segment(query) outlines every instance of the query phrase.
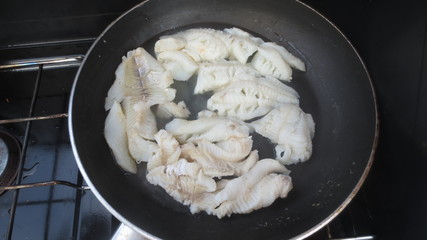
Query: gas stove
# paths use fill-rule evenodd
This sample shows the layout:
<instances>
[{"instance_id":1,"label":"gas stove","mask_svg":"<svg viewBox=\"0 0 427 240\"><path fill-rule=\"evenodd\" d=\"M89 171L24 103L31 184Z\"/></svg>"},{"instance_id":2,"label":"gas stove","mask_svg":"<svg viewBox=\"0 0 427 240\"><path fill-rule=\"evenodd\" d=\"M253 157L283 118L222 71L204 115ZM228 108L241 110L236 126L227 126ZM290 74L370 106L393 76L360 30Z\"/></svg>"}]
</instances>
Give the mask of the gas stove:
<instances>
[{"instance_id":1,"label":"gas stove","mask_svg":"<svg viewBox=\"0 0 427 240\"><path fill-rule=\"evenodd\" d=\"M9 176L2 185L13 189L0 193L0 235L2 239L112 239L121 223L106 210L86 185L78 169L70 144L67 122L69 96L75 75L87 51L97 36L109 22L138 2L125 1L118 4L111 1L100 7L94 3L85 10L73 5L65 17L57 17L55 12L43 18L34 15L32 20L15 21L8 12L0 23L11 34L0 38L0 140L1 176ZM327 1L303 1L325 14L346 34L364 59L373 79L379 102L381 121L381 137L375 164L364 186L346 209L326 226L307 239L402 239L427 237L426 189L421 186L427 180L420 169L425 169L426 151L426 127L421 124L426 118L426 112L421 110L427 108L427 69L425 63L427 59L427 4L409 6L401 4L371 1ZM13 31L13 27L32 24L40 30L36 33L27 26L23 28L26 34ZM394 38L390 38L395 26L407 27ZM406 154L410 159L405 161L413 165L401 164L401 158ZM395 12L400 12L401 21L392 21ZM38 24L50 22L49 27L41 29ZM15 3L8 3L10 9L19 9ZM413 188L407 189L407 179L411 180ZM388 60L393 56L398 63ZM406 10L406 14L398 11L402 8ZM81 28L77 32L76 22ZM396 51L392 55L388 50ZM397 173L402 177L397 180Z\"/></svg>"}]
</instances>

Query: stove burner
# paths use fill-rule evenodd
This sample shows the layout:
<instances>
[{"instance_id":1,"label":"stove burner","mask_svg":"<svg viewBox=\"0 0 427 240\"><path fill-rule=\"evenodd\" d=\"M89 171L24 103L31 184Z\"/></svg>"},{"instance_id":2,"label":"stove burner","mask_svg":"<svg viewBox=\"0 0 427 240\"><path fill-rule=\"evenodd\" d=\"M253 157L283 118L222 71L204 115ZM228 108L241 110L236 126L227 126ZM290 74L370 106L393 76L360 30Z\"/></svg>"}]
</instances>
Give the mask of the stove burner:
<instances>
[{"instance_id":1,"label":"stove burner","mask_svg":"<svg viewBox=\"0 0 427 240\"><path fill-rule=\"evenodd\" d=\"M18 168L20 159L21 148L19 143L15 137L4 131L0 131L0 186L9 186L15 179L18 172ZM0 190L0 195L3 194L4 190Z\"/></svg>"}]
</instances>

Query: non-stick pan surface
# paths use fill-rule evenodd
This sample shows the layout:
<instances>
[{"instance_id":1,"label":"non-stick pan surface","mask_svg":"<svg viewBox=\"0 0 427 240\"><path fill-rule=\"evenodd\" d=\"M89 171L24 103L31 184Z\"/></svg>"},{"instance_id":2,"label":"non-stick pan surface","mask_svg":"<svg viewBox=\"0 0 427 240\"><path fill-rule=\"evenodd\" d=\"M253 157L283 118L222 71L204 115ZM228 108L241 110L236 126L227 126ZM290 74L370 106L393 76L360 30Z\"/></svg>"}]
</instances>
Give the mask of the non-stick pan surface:
<instances>
[{"instance_id":1,"label":"non-stick pan surface","mask_svg":"<svg viewBox=\"0 0 427 240\"><path fill-rule=\"evenodd\" d=\"M90 49L77 75L71 97L69 124L73 148L80 169L91 189L105 206L120 220L139 232L147 236L169 239L281 239L307 236L326 224L345 207L360 187L371 165L377 137L377 118L375 100L370 79L360 58L345 37L328 21L310 8L296 1L211 0L151 0L133 8L109 26ZM194 27L208 27L220 29L233 26L238 27L266 40L276 42L286 47L306 63L307 72L294 71L292 85L301 95L301 106L304 111L312 114L316 124L313 154L308 162L290 166L294 187L286 199L279 199L271 206L246 215L234 215L220 220L204 213L192 215L187 208L176 202L160 188L147 183L143 163L137 175L125 174L116 164L104 138L103 131L106 113L103 107L107 92L115 78L114 72L126 52L140 46L152 49L153 43L159 36ZM274 157L271 145L258 142L256 146L261 153L261 157ZM181 98L198 102L187 93L193 91L180 86Z\"/></svg>"}]
</instances>

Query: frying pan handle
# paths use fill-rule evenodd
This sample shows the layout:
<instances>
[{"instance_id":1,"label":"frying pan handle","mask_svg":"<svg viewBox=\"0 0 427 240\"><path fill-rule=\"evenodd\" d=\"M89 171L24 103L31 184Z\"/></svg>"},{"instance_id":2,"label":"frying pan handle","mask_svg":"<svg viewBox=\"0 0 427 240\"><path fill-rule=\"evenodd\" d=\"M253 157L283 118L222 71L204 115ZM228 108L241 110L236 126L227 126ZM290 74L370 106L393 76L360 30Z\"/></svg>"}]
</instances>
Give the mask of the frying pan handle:
<instances>
[{"instance_id":1,"label":"frying pan handle","mask_svg":"<svg viewBox=\"0 0 427 240\"><path fill-rule=\"evenodd\" d=\"M121 224L114 234L111 240L149 240L129 227L122 223Z\"/></svg>"}]
</instances>

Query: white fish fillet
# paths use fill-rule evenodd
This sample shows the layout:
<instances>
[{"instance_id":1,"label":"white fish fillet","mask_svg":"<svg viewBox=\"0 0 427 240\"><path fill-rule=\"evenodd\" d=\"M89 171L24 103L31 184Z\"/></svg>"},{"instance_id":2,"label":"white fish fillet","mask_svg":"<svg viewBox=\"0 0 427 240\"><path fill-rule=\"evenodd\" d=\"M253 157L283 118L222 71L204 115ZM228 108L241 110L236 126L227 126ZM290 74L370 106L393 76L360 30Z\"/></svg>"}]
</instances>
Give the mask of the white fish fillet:
<instances>
[{"instance_id":1,"label":"white fish fillet","mask_svg":"<svg viewBox=\"0 0 427 240\"><path fill-rule=\"evenodd\" d=\"M224 89L213 94L206 103L209 110L217 112L219 115L223 116L236 118L242 120L249 120L264 115L274 108L286 103L297 105L299 105L299 98L298 94L295 90L272 77L265 77L252 80L243 80L235 81Z\"/></svg>"},{"instance_id":2,"label":"white fish fillet","mask_svg":"<svg viewBox=\"0 0 427 240\"><path fill-rule=\"evenodd\" d=\"M190 114L191 114L186 105L184 101L181 101L177 103L171 102L160 104L157 107L156 112L156 116L160 117L161 118L169 118L173 117L180 118L184 118L184 119L188 118Z\"/></svg>"},{"instance_id":3,"label":"white fish fillet","mask_svg":"<svg viewBox=\"0 0 427 240\"><path fill-rule=\"evenodd\" d=\"M158 54L157 57L158 61L163 65L165 69L172 73L173 79L181 81L186 81L195 73L198 68L198 66L190 56L185 53L181 51L166 51Z\"/></svg>"},{"instance_id":4,"label":"white fish fillet","mask_svg":"<svg viewBox=\"0 0 427 240\"><path fill-rule=\"evenodd\" d=\"M178 37L163 37L160 39L155 43L154 50L156 54L163 52L170 51L174 51L183 49L185 47L186 43L185 39Z\"/></svg>"},{"instance_id":5,"label":"white fish fillet","mask_svg":"<svg viewBox=\"0 0 427 240\"><path fill-rule=\"evenodd\" d=\"M292 179L286 174L290 172L282 165L273 159L264 159L259 161L245 174L237 178L229 180L220 180L217 184L217 191L202 194L191 203L190 209L192 213L203 211L221 218L236 213L249 213L260 208L269 206L278 198L285 198L292 188Z\"/></svg>"},{"instance_id":6,"label":"white fish fillet","mask_svg":"<svg viewBox=\"0 0 427 240\"><path fill-rule=\"evenodd\" d=\"M186 44L185 48L198 54L203 61L215 61L227 58L229 55L229 53L226 45L221 38L223 33L220 31L212 29L190 29L177 34L175 35L186 40Z\"/></svg>"},{"instance_id":7,"label":"white fish fillet","mask_svg":"<svg viewBox=\"0 0 427 240\"><path fill-rule=\"evenodd\" d=\"M202 118L195 120L174 119L170 122L165 125L165 129L176 137L176 138L180 143L189 142L193 142L202 139L213 142L223 141L233 136L238 137L245 137L249 136L250 128L243 123L238 121L225 118L221 117L213 117L209 118Z\"/></svg>"},{"instance_id":8,"label":"white fish fillet","mask_svg":"<svg viewBox=\"0 0 427 240\"><path fill-rule=\"evenodd\" d=\"M110 88L107 94L107 96L105 102L105 106L104 106L106 111L110 109L114 103L115 102L121 103L123 100L125 96L124 89L124 82L125 70L126 66L125 64L125 60L123 60L119 65L116 70L115 72L115 76L116 78L113 84ZM126 59L125 56L124 59Z\"/></svg>"},{"instance_id":9,"label":"white fish fillet","mask_svg":"<svg viewBox=\"0 0 427 240\"><path fill-rule=\"evenodd\" d=\"M130 59L134 57L136 65L137 65L139 74L144 80L147 83L158 85L163 88L169 87L173 82L172 76L156 59L143 48L138 48L133 51L130 51L127 58Z\"/></svg>"},{"instance_id":10,"label":"white fish fillet","mask_svg":"<svg viewBox=\"0 0 427 240\"><path fill-rule=\"evenodd\" d=\"M265 45L273 48L276 49L283 59L285 61L292 67L301 71L306 71L306 68L304 62L300 61L302 60L296 57L292 54L285 48L284 47L272 42L266 42Z\"/></svg>"},{"instance_id":11,"label":"white fish fillet","mask_svg":"<svg viewBox=\"0 0 427 240\"><path fill-rule=\"evenodd\" d=\"M242 161L238 162L228 162L228 164L234 171L234 175L237 176L241 176L245 174L256 164L259 159L258 152L258 150L253 150L249 155L247 158Z\"/></svg>"},{"instance_id":12,"label":"white fish fillet","mask_svg":"<svg viewBox=\"0 0 427 240\"><path fill-rule=\"evenodd\" d=\"M147 162L152 159L152 158L159 149L158 145L155 142L148 140L141 136L136 132L128 132L128 145L129 151L132 157L138 164L142 162Z\"/></svg>"},{"instance_id":13,"label":"white fish fillet","mask_svg":"<svg viewBox=\"0 0 427 240\"><path fill-rule=\"evenodd\" d=\"M289 173L289 170L277 161L273 159L262 159L257 162L247 173L237 178L228 181L224 189L217 193L215 197L215 201L216 207L225 201L229 201L233 200L237 198L243 193L249 192L252 187L262 179L262 178L270 173Z\"/></svg>"},{"instance_id":14,"label":"white fish fillet","mask_svg":"<svg viewBox=\"0 0 427 240\"><path fill-rule=\"evenodd\" d=\"M194 92L196 94L200 94L209 91L213 90L217 90L224 87L233 81L244 80L253 80L257 77L261 76L259 72L252 68L234 61L226 61L228 62L208 63L201 63L199 67L196 86L195 85Z\"/></svg>"},{"instance_id":15,"label":"white fish fillet","mask_svg":"<svg viewBox=\"0 0 427 240\"><path fill-rule=\"evenodd\" d=\"M206 152L199 148L195 144L191 143L187 143L181 146L182 153L181 157L185 158L192 161L199 163L203 169L203 173L208 176L213 177L218 177L220 178L226 176L233 176L234 172L233 168L229 165L228 165L226 161L217 158L208 152Z\"/></svg>"},{"instance_id":16,"label":"white fish fillet","mask_svg":"<svg viewBox=\"0 0 427 240\"><path fill-rule=\"evenodd\" d=\"M118 102L114 102L106 119L105 124L104 132L106 140L113 153L114 156L117 163L122 169L131 173L136 173L137 171L136 163L132 158L129 153L128 147L128 143L126 131L126 121L120 105Z\"/></svg>"},{"instance_id":17,"label":"white fish fillet","mask_svg":"<svg viewBox=\"0 0 427 240\"><path fill-rule=\"evenodd\" d=\"M236 199L229 201L225 201L220 204L217 208L212 208L212 214L217 216L219 218L233 214L243 214L252 212L261 208L269 206L278 198L285 198L288 194L292 188L292 183L291 178L287 175L271 173L265 176L251 188L246 190L246 191L239 189L240 194Z\"/></svg>"},{"instance_id":18,"label":"white fish fillet","mask_svg":"<svg viewBox=\"0 0 427 240\"><path fill-rule=\"evenodd\" d=\"M105 109L108 110L113 102L116 101L120 103L127 97L148 102L152 105L167 102L173 100L175 96L175 89L167 88L173 81L171 74L164 69L153 57L142 48L139 48L128 52L126 57L123 57L122 63L119 66L116 71L116 79L108 93L105 104Z\"/></svg>"},{"instance_id":19,"label":"white fish fillet","mask_svg":"<svg viewBox=\"0 0 427 240\"><path fill-rule=\"evenodd\" d=\"M242 161L251 151L253 143L251 135L248 137L231 137L226 140L215 143L211 143L206 145L202 145L198 144L199 147L205 151L210 151L216 157L229 162L235 162Z\"/></svg>"},{"instance_id":20,"label":"white fish fillet","mask_svg":"<svg viewBox=\"0 0 427 240\"><path fill-rule=\"evenodd\" d=\"M199 119L202 118L207 118L218 117L218 114L209 110L203 110L199 112L198 113L197 115Z\"/></svg>"},{"instance_id":21,"label":"white fish fillet","mask_svg":"<svg viewBox=\"0 0 427 240\"><path fill-rule=\"evenodd\" d=\"M163 129L160 129L154 136L159 148L153 157L148 162L147 166L147 170L149 171L159 166L163 166L174 163L179 160L181 153L181 148L178 142L170 133Z\"/></svg>"},{"instance_id":22,"label":"white fish fillet","mask_svg":"<svg viewBox=\"0 0 427 240\"><path fill-rule=\"evenodd\" d=\"M231 59L235 59L241 63L246 64L249 57L253 55L257 50L259 44L252 35L240 29L236 28L225 28L224 32L231 35L230 40L231 44L230 49L230 57Z\"/></svg>"},{"instance_id":23,"label":"white fish fillet","mask_svg":"<svg viewBox=\"0 0 427 240\"><path fill-rule=\"evenodd\" d=\"M292 76L292 70L289 64L285 62L279 52L274 48L268 45L262 44L258 48L257 52L254 56L251 62L252 66L257 70L263 75L268 76L272 76L278 79L286 81L290 81Z\"/></svg>"},{"instance_id":24,"label":"white fish fillet","mask_svg":"<svg viewBox=\"0 0 427 240\"><path fill-rule=\"evenodd\" d=\"M186 205L190 204L196 198L201 194L208 192L212 192L216 190L216 184L213 179L204 175L202 170L199 164L195 162L189 162L184 159L180 159L180 160L167 166L160 166L155 168L149 172L146 177L149 182L155 185L159 185L164 189L176 200Z\"/></svg>"},{"instance_id":25,"label":"white fish fillet","mask_svg":"<svg viewBox=\"0 0 427 240\"><path fill-rule=\"evenodd\" d=\"M251 137L232 137L227 140L216 143L209 142L203 139L195 142L196 143L187 143L182 146L182 153L181 157L198 162L202 167L205 174L214 177L219 177L236 175L235 168L239 175L250 168L252 163L257 156L252 154L251 158L246 158L250 152L252 147L252 141ZM249 163L243 163L248 160Z\"/></svg>"},{"instance_id":26,"label":"white fish fillet","mask_svg":"<svg viewBox=\"0 0 427 240\"><path fill-rule=\"evenodd\" d=\"M200 55L196 52L192 50L185 48L181 50L180 51L188 55L194 62L199 63L203 62L203 60Z\"/></svg>"},{"instance_id":27,"label":"white fish fillet","mask_svg":"<svg viewBox=\"0 0 427 240\"><path fill-rule=\"evenodd\" d=\"M150 108L149 104L143 101L134 102L131 98L127 97L123 102L123 107L124 113L126 117L127 130L129 134L134 133L138 134L144 138L150 140L154 140L154 134L158 131L155 117Z\"/></svg>"},{"instance_id":28,"label":"white fish fillet","mask_svg":"<svg viewBox=\"0 0 427 240\"><path fill-rule=\"evenodd\" d=\"M232 28L225 28L223 31L226 33L230 34L234 36L244 37L245 38L249 38L255 42L259 45L265 42L261 39L257 37L255 37L247 32L235 27Z\"/></svg>"},{"instance_id":29,"label":"white fish fillet","mask_svg":"<svg viewBox=\"0 0 427 240\"><path fill-rule=\"evenodd\" d=\"M291 164L299 162L304 162L310 158L312 151L312 138L314 135L314 122L310 114L306 114L297 106L289 104L284 104L278 108L274 109L262 118L254 122L250 123L259 134L270 139L273 143L277 143L276 150L276 159L277 159L284 164Z\"/></svg>"}]
</instances>

